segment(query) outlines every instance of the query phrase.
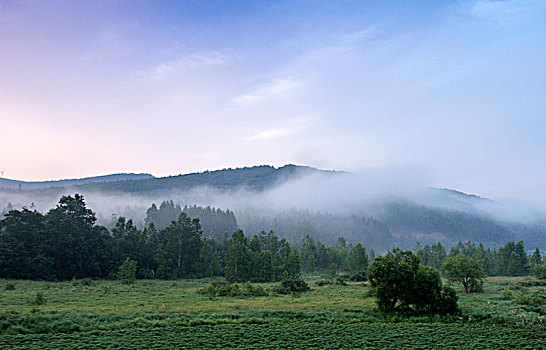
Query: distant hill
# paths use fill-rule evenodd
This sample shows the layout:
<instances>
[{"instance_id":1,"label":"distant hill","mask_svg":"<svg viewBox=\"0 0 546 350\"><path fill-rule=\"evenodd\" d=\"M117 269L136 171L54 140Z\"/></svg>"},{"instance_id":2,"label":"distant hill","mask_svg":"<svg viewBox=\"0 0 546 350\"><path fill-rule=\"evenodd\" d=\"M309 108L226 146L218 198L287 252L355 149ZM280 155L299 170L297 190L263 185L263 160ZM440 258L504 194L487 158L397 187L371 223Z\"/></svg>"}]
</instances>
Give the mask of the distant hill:
<instances>
[{"instance_id":1,"label":"distant hill","mask_svg":"<svg viewBox=\"0 0 546 350\"><path fill-rule=\"evenodd\" d=\"M439 241L452 245L461 240L480 241L492 245L503 244L508 240L523 240L531 248L537 246L545 249L546 223L527 224L503 221L483 210L490 204L495 204L493 200L454 190L433 188L421 198L384 198L373 203L354 204L348 211L336 214L311 210L291 204L290 197L296 202L301 193L298 186L306 187L308 181L296 182L282 193L284 207L279 207L275 201L279 193L268 192L289 181L311 176L326 178L349 174L342 171L322 170L307 166L287 165L277 168L266 165L210 171L158 178L148 174L117 174L79 179L38 182L28 182L0 179L0 216L3 209L13 205L17 207L36 205L39 210L46 210L54 206L62 194L80 193L84 195L91 208L98 212L102 223L106 225L112 214L133 218L138 222L144 223L147 209L153 202L160 203L166 200L174 200L176 205L188 205L215 206L234 214L233 222L250 234L256 234L263 230L273 230L282 237L297 243L308 234L327 243L334 244L341 235L351 242L361 242L384 251L393 244L410 248L419 240L423 243ZM333 188L340 183L325 181L326 193L333 193L330 199L334 206L346 195L352 196L353 188ZM192 192L193 188L211 188L215 191L196 191L199 197L202 192L208 194L197 199ZM245 192L236 195L231 203L231 192L241 190L247 190L248 199L241 197ZM223 195L221 204L214 204L214 197ZM204 216L199 213L191 212L195 216ZM322 187L315 187L316 191L322 191Z\"/></svg>"},{"instance_id":2,"label":"distant hill","mask_svg":"<svg viewBox=\"0 0 546 350\"><path fill-rule=\"evenodd\" d=\"M0 179L0 188L19 190L19 184L22 191L56 188L72 188L76 191L105 191L109 192L139 194L160 192L175 189L187 190L194 187L205 186L226 190L243 188L248 190L257 191L266 190L289 180L312 174L331 175L344 173L337 171L322 170L307 166L287 165L277 168L266 165L209 171L157 178L148 174L118 174L79 179L39 182L26 182L4 179Z\"/></svg>"},{"instance_id":3,"label":"distant hill","mask_svg":"<svg viewBox=\"0 0 546 350\"><path fill-rule=\"evenodd\" d=\"M0 178L0 189L32 190L56 187L69 187L94 183L105 183L130 180L135 180L152 179L155 177L150 174L119 173L121 174L114 174L99 176L74 179L67 179L52 181L47 181L31 182Z\"/></svg>"},{"instance_id":4,"label":"distant hill","mask_svg":"<svg viewBox=\"0 0 546 350\"><path fill-rule=\"evenodd\" d=\"M134 180L117 183L96 183L83 186L87 189L102 191L119 192L139 194L149 192L160 192L165 190L178 189L186 190L195 187L206 186L224 190L245 189L253 191L262 191L274 187L287 181L311 174L334 175L342 172L316 169L312 167L293 165L287 165L277 168L266 165L259 166L220 170L157 178L141 180Z\"/></svg>"}]
</instances>

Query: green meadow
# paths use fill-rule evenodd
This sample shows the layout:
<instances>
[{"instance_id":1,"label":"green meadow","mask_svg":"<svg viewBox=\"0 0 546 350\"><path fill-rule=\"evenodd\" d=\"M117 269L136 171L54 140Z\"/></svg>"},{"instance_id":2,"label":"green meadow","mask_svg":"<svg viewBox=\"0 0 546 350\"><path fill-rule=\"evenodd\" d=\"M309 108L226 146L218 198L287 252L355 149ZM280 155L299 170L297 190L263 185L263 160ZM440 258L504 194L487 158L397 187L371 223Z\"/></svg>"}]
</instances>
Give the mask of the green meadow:
<instances>
[{"instance_id":1,"label":"green meadow","mask_svg":"<svg viewBox=\"0 0 546 350\"><path fill-rule=\"evenodd\" d=\"M218 296L211 298L197 292L210 283L212 279L166 281L154 280L137 280L134 285L122 285L118 281L100 280L76 280L65 282L46 282L15 280L0 280L0 348L42 349L51 348L169 348L250 348L263 349L286 348L456 348L481 349L502 348L535 349L546 348L546 336L545 299L546 281L527 277L493 277L486 280L483 293L467 294L458 288L460 316L427 316L391 314L387 315L379 313L365 283L349 283L345 285L317 285L318 276L306 276L312 291L296 295L281 295L269 291L267 296L247 297ZM274 283L262 283L264 290L270 290Z\"/></svg>"}]
</instances>

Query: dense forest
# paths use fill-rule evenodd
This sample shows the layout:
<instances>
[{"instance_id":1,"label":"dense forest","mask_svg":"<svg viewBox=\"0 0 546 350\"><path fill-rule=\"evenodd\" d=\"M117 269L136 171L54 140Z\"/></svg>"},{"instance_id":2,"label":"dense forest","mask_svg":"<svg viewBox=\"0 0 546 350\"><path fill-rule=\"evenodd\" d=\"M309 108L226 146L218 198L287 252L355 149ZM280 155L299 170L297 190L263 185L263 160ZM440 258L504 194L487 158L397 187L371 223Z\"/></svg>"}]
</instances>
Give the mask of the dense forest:
<instances>
[{"instance_id":1,"label":"dense forest","mask_svg":"<svg viewBox=\"0 0 546 350\"><path fill-rule=\"evenodd\" d=\"M206 236L221 239L225 232L235 232L238 228L237 221L233 212L228 209L226 211L208 206L202 207L196 205L190 206L187 205L182 208L179 204L175 205L172 200L162 202L158 208L154 203L147 211L144 225L148 226L153 223L156 229L161 230L170 225L172 221L177 220L180 214L184 213L188 216L194 218L199 218L203 232Z\"/></svg>"},{"instance_id":2,"label":"dense forest","mask_svg":"<svg viewBox=\"0 0 546 350\"><path fill-rule=\"evenodd\" d=\"M96 216L86 205L82 195L74 196L63 196L56 207L43 214L35 210L25 209L8 211L0 222L0 278L55 280L92 277L115 278L121 265L128 259L135 262L136 277L166 279L223 276L232 281L255 281L260 282L280 280L284 275L295 276L302 272L309 273L324 272L335 273L344 272L350 279L366 280L368 266L377 255L364 244L350 244L341 234L335 245L328 245L306 234L296 245L270 231L247 237L241 230L230 231L237 226L232 212L194 206L182 208L171 202L163 202L158 209L154 204L150 209L146 227L140 229L129 219L120 216L111 230L96 224ZM453 246L448 254L442 243L414 247L415 254L424 265L440 270L453 258L463 257L477 266L484 276L501 275L517 276L544 271L544 262L538 247L532 255L528 255L523 242L510 241L497 249L466 241ZM199 218L191 218L188 214L198 214L209 227L206 235Z\"/></svg>"}]
</instances>

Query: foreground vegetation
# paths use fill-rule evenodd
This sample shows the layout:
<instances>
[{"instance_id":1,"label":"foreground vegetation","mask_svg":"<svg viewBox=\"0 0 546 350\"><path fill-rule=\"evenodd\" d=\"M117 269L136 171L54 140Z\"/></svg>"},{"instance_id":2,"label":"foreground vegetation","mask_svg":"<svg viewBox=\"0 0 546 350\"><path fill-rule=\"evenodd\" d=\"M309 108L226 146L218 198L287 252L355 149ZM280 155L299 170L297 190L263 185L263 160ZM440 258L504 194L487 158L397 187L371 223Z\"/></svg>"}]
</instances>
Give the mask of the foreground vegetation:
<instances>
[{"instance_id":1,"label":"foreground vegetation","mask_svg":"<svg viewBox=\"0 0 546 350\"><path fill-rule=\"evenodd\" d=\"M380 313L366 283L351 282L346 285L336 284L319 285L319 276L307 276L306 280L312 290L301 294L280 294L275 292L273 283L253 284L266 292L264 296L217 296L213 299L199 292L214 280L136 281L134 285L124 285L116 281L96 280L76 280L65 282L48 282L1 280L0 285L0 348L86 348L109 347L125 348L144 347L167 348L227 347L244 348L314 347L331 348L353 348L357 347L388 348L416 347L421 348L544 348L546 341L543 336L546 332L544 281L526 277L502 277L488 278L484 284L484 293L474 294L464 293L462 287L457 287L462 314L455 316L388 314ZM537 305L519 304L527 300L520 295L536 295Z\"/></svg>"}]
</instances>

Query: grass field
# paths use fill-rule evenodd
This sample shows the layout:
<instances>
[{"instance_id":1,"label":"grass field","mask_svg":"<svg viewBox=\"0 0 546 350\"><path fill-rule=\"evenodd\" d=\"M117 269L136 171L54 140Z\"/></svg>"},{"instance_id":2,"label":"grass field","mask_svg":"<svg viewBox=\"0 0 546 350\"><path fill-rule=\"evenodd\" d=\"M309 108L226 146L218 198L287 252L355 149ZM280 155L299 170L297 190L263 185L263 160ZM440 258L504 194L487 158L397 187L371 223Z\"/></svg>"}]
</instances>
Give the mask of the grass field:
<instances>
[{"instance_id":1,"label":"grass field","mask_svg":"<svg viewBox=\"0 0 546 350\"><path fill-rule=\"evenodd\" d=\"M346 286L334 285L316 286L314 277L306 277L313 290L299 296L270 294L263 297L217 297L212 300L196 292L212 280L148 281L137 281L134 286L121 285L118 281L88 280L65 282L0 281L0 348L157 348L329 348L466 348L470 349L513 348L546 349L546 323L544 306L519 305L516 301L518 294L526 291L531 293L546 289L543 282L528 277L516 278L490 278L485 285L484 293L466 295L459 290L462 315L453 317L423 316L404 317L396 315L384 316L376 311L374 302L365 284L352 283ZM502 295L503 289L510 289L512 296ZM273 284L261 284L266 290ZM15 290L7 290L10 283Z\"/></svg>"}]
</instances>

